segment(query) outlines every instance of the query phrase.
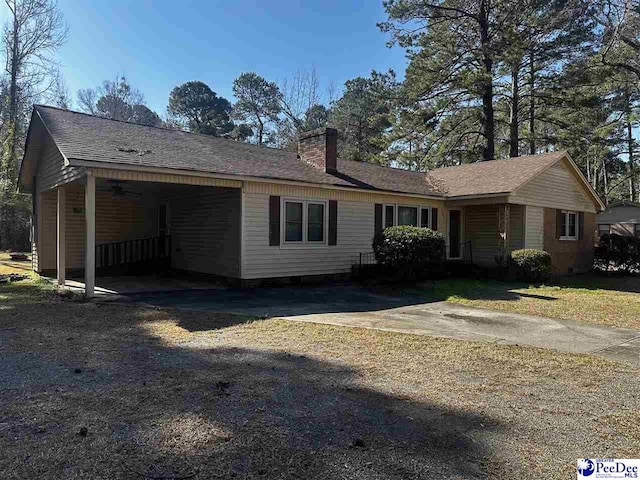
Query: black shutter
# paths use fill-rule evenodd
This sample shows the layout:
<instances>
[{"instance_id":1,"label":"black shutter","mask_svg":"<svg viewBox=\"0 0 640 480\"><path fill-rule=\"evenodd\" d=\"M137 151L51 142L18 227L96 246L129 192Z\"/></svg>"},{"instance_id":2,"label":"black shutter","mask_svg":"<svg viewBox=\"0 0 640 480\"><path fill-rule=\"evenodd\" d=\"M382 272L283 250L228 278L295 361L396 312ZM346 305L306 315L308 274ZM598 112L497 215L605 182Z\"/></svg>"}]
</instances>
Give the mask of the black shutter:
<instances>
[{"instance_id":1,"label":"black shutter","mask_svg":"<svg viewBox=\"0 0 640 480\"><path fill-rule=\"evenodd\" d=\"M375 204L374 231L375 234L382 232L382 219L383 205L381 204Z\"/></svg>"},{"instance_id":2,"label":"black shutter","mask_svg":"<svg viewBox=\"0 0 640 480\"><path fill-rule=\"evenodd\" d=\"M562 210L557 209L559 210L556 210L556 239L558 239L562 236L564 232L561 232L562 228Z\"/></svg>"},{"instance_id":3,"label":"black shutter","mask_svg":"<svg viewBox=\"0 0 640 480\"><path fill-rule=\"evenodd\" d=\"M269 246L280 246L280 196L269 196Z\"/></svg>"},{"instance_id":4,"label":"black shutter","mask_svg":"<svg viewBox=\"0 0 640 480\"><path fill-rule=\"evenodd\" d=\"M439 230L438 229L438 209L436 208L432 208L431 216L432 218L432 222L431 229L435 231Z\"/></svg>"},{"instance_id":5,"label":"black shutter","mask_svg":"<svg viewBox=\"0 0 640 480\"><path fill-rule=\"evenodd\" d=\"M330 246L337 245L337 200L329 200L329 224L328 243Z\"/></svg>"},{"instance_id":6,"label":"black shutter","mask_svg":"<svg viewBox=\"0 0 640 480\"><path fill-rule=\"evenodd\" d=\"M584 212L579 212L578 215L578 238L583 240L584 236Z\"/></svg>"}]
</instances>

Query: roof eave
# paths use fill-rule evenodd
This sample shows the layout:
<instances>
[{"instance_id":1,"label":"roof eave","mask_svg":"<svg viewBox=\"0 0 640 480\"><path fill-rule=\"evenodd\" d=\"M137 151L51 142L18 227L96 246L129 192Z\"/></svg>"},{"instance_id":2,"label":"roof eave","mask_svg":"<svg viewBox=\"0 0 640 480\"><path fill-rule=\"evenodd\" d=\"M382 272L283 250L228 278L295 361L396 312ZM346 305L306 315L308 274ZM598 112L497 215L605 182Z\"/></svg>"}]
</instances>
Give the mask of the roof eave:
<instances>
[{"instance_id":1,"label":"roof eave","mask_svg":"<svg viewBox=\"0 0 640 480\"><path fill-rule=\"evenodd\" d=\"M244 181L275 183L329 189L363 192L371 192L389 195L395 195L443 201L448 198L443 195L432 195L408 192L370 188L352 187L336 184L308 182L303 181L271 177L264 177L207 172L199 170L175 169L177 168L144 166L125 163L104 162L87 160L71 157L65 160L68 161L69 166L76 167L96 168L156 173L164 173L176 175L205 177Z\"/></svg>"},{"instance_id":2,"label":"roof eave","mask_svg":"<svg viewBox=\"0 0 640 480\"><path fill-rule=\"evenodd\" d=\"M473 199L478 198L478 199L483 198L490 198L494 197L507 196L512 193L509 191L502 192L495 192L479 194L456 195L452 196L447 196L444 198L448 201L463 200Z\"/></svg>"},{"instance_id":3,"label":"roof eave","mask_svg":"<svg viewBox=\"0 0 640 480\"><path fill-rule=\"evenodd\" d=\"M26 187L23 181L22 177L24 164L26 159L30 143L33 122L36 110L34 105L32 112L27 133L24 152L20 165L17 180L17 184L16 186L18 193L33 193L33 185Z\"/></svg>"},{"instance_id":4,"label":"roof eave","mask_svg":"<svg viewBox=\"0 0 640 480\"><path fill-rule=\"evenodd\" d=\"M572 158L568 152L564 152L564 158L566 158L576 174L579 176L583 183L587 188L589 192L592 196L597 202L600 208L600 211L606 209L606 205L602 200L599 195L591 185L575 162Z\"/></svg>"}]
</instances>

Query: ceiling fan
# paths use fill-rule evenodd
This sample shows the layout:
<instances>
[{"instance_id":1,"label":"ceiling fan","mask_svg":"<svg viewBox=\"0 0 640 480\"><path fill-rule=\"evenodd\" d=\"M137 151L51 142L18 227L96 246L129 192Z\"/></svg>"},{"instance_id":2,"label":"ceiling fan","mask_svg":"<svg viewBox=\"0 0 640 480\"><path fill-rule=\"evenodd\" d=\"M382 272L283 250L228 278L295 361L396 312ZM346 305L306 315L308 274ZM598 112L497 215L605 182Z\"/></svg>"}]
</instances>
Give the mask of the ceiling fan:
<instances>
[{"instance_id":1,"label":"ceiling fan","mask_svg":"<svg viewBox=\"0 0 640 480\"><path fill-rule=\"evenodd\" d=\"M112 193L112 198L120 198L125 197L128 195L142 195L142 193L129 190L125 189L122 184L124 182L117 180L107 180L111 184L109 188L105 189L98 189L98 191L103 192L108 192Z\"/></svg>"}]
</instances>

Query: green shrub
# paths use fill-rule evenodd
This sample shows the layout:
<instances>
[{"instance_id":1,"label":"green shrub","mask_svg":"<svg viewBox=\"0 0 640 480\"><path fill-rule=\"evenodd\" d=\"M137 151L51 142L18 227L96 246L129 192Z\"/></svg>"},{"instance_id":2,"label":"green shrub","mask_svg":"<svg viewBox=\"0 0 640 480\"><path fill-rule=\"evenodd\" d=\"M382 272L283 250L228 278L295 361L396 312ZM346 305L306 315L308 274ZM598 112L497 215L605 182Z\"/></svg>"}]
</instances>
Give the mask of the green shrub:
<instances>
[{"instance_id":1,"label":"green shrub","mask_svg":"<svg viewBox=\"0 0 640 480\"><path fill-rule=\"evenodd\" d=\"M595 254L594 265L597 270L606 271L610 271L629 274L629 273L640 274L640 238L627 236L623 236L616 234L602 234L599 243L595 250Z\"/></svg>"},{"instance_id":2,"label":"green shrub","mask_svg":"<svg viewBox=\"0 0 640 480\"><path fill-rule=\"evenodd\" d=\"M376 260L379 264L387 268L392 269L406 280L412 280L419 276L427 274L429 270L443 262L445 251L445 241L442 234L429 229L409 226L396 226L388 228L374 236L373 243L373 249Z\"/></svg>"},{"instance_id":3,"label":"green shrub","mask_svg":"<svg viewBox=\"0 0 640 480\"><path fill-rule=\"evenodd\" d=\"M516 279L528 281L539 281L547 279L551 271L552 263L551 255L546 251L534 249L521 249L512 251L509 258L509 265L513 268Z\"/></svg>"}]
</instances>

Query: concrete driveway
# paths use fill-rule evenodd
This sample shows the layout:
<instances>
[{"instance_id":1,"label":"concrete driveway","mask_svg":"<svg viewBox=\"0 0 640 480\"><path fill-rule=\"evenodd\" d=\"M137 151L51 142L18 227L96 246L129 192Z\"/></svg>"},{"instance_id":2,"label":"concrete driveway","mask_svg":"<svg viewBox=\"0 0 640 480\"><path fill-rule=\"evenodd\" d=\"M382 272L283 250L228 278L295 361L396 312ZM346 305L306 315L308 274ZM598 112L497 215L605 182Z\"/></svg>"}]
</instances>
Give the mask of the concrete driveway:
<instances>
[{"instance_id":1,"label":"concrete driveway","mask_svg":"<svg viewBox=\"0 0 640 480\"><path fill-rule=\"evenodd\" d=\"M435 336L457 339L532 346L568 352L592 354L640 366L640 331L627 329L592 325L565 320L515 314L471 307L444 302L423 303L419 297L382 295L360 287L350 286L329 287L297 287L242 289L229 288L225 289L146 293L133 294L127 297L129 301L185 310L224 312L263 317L278 317L292 320Z\"/></svg>"}]
</instances>

